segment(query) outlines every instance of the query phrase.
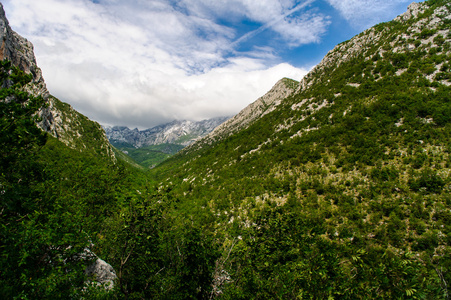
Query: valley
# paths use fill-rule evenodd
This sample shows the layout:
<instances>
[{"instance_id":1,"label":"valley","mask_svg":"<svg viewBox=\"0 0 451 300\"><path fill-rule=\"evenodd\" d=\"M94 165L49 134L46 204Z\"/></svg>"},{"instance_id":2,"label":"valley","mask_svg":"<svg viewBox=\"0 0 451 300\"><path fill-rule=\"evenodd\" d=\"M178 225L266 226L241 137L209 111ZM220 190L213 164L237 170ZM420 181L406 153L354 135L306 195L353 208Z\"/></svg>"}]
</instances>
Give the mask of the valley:
<instances>
[{"instance_id":1,"label":"valley","mask_svg":"<svg viewBox=\"0 0 451 300\"><path fill-rule=\"evenodd\" d=\"M0 204L0 294L14 299L450 299L451 274L451 4L449 0L430 0L411 4L406 12L389 22L379 24L336 46L300 81L283 78L270 90L235 116L197 123L178 122L142 131L121 127L103 128L49 94L28 44L10 28L3 12L0 31L11 53L4 52L1 68L0 189L2 200ZM93 259L80 255L86 248L111 265L116 277L113 285L84 272Z\"/></svg>"},{"instance_id":2,"label":"valley","mask_svg":"<svg viewBox=\"0 0 451 300\"><path fill-rule=\"evenodd\" d=\"M136 129L132 130L127 127L116 126L110 127L103 126L107 137L112 145L125 154L129 156L137 163L146 168L152 168L187 146L194 143L197 140L205 136L222 123L228 119L228 117L221 117L197 122L189 121L175 121L144 130L140 130Z\"/></svg>"}]
</instances>

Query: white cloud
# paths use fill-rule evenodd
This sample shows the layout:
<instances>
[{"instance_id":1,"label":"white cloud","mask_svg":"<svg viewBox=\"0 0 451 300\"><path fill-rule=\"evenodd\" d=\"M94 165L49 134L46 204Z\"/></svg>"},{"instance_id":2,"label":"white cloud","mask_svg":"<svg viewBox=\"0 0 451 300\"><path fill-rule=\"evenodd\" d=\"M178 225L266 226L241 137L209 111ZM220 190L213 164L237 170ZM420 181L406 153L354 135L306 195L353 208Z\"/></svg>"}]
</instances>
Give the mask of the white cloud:
<instances>
[{"instance_id":1,"label":"white cloud","mask_svg":"<svg viewBox=\"0 0 451 300\"><path fill-rule=\"evenodd\" d=\"M315 2L315 0L262 0L258 1L250 0L229 0L221 1L201 0L185 0L183 2L186 8L196 15L211 14L212 11L216 16L240 22L243 18L247 18L257 23L261 23L261 27L253 32L250 32L239 38L234 44L236 44L253 36L264 30L272 30L278 34L292 46L297 46L314 42L318 42L320 37L326 32L326 28L330 23L329 18L323 14L308 10L309 6Z\"/></svg>"},{"instance_id":2,"label":"white cloud","mask_svg":"<svg viewBox=\"0 0 451 300\"><path fill-rule=\"evenodd\" d=\"M278 33L292 45L317 41L327 25L327 17L311 12L294 18L291 14L300 13L296 8L306 2L268 0L256 2L248 0L210 1L180 1L178 7L173 7L166 1L132 1L101 0L99 4L86 0L4 0L5 11L13 28L34 43L38 64L42 69L50 92L62 100L68 102L81 112L101 123L145 127L149 127L175 119L200 119L234 114L269 90L276 81L283 77L289 77L300 80L306 71L281 62L271 47L256 47L248 53L235 54L232 43L238 39L235 29L219 24L214 16L222 12L236 18L247 17ZM231 52L238 56L230 57Z\"/></svg>"},{"instance_id":3,"label":"white cloud","mask_svg":"<svg viewBox=\"0 0 451 300\"><path fill-rule=\"evenodd\" d=\"M396 16L396 11L403 10L413 1L409 0L327 0L333 7L339 11L341 15L353 25L361 29L367 28L377 23L390 20Z\"/></svg>"}]
</instances>

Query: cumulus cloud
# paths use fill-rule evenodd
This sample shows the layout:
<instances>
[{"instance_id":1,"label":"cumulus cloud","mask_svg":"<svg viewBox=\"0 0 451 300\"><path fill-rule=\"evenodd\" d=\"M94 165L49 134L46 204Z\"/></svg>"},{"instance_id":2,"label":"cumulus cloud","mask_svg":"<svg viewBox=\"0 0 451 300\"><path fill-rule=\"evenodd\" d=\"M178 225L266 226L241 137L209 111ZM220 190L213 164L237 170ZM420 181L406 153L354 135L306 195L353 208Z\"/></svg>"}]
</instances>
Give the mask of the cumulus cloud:
<instances>
[{"instance_id":1,"label":"cumulus cloud","mask_svg":"<svg viewBox=\"0 0 451 300\"><path fill-rule=\"evenodd\" d=\"M104 124L135 126L145 128L177 119L188 119L197 120L218 116L233 115L269 90L282 76L300 80L307 71L282 62L272 46L257 46L246 52L236 52L235 45L247 37L239 34L233 26L227 25L217 20L227 17L230 22L240 22L245 19L261 25L257 31L248 34L255 35L264 30L270 30L289 47L318 41L329 24L328 17L309 9L309 5L315 1L273 0L252 1L248 0L228 0L224 1L190 0L179 1L175 4L167 0L144 1L90 0L2 0L12 28L33 42L38 62L43 71L50 92L88 116Z\"/></svg>"}]
</instances>

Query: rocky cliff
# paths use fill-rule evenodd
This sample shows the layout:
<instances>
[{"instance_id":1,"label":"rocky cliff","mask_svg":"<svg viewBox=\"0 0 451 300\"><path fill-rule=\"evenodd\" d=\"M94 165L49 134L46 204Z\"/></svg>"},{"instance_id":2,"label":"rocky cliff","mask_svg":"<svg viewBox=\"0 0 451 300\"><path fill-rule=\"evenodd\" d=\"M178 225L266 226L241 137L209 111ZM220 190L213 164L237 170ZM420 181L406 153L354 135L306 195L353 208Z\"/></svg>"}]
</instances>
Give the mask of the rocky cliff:
<instances>
[{"instance_id":1,"label":"rocky cliff","mask_svg":"<svg viewBox=\"0 0 451 300\"><path fill-rule=\"evenodd\" d=\"M32 43L12 30L7 19L2 5L0 2L0 38L1 42L0 53L0 60L9 60L15 66L27 73L32 75L32 80L25 88L27 92L34 96L42 96L46 101L47 107L42 109L39 114L42 120L38 124L42 129L72 148L92 150L102 155L114 158L114 154L109 144L106 136L99 124L90 120L75 110L69 105L50 95L45 83L41 70L38 66L35 57Z\"/></svg>"}]
</instances>

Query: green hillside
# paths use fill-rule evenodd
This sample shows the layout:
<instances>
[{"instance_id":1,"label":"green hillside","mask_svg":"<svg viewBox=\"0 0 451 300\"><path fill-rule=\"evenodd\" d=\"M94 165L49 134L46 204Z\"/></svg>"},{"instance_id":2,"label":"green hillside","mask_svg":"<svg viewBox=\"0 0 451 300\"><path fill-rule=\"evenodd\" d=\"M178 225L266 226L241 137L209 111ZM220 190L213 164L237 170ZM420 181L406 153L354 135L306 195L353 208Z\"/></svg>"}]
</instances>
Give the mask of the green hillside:
<instances>
[{"instance_id":1,"label":"green hillside","mask_svg":"<svg viewBox=\"0 0 451 300\"><path fill-rule=\"evenodd\" d=\"M170 157L185 147L179 144L168 144L151 145L139 148L136 148L130 145L114 143L113 145L123 153L130 157L137 163L145 168L152 168Z\"/></svg>"},{"instance_id":2,"label":"green hillside","mask_svg":"<svg viewBox=\"0 0 451 300\"><path fill-rule=\"evenodd\" d=\"M160 189L170 190L190 219L193 214L209 214L212 219L206 226L219 236L224 254L220 272L227 272L230 279L223 282L223 298L361 298L447 298L448 292L451 247L450 180L450 100L451 91L449 78L451 36L449 30L449 1L429 1L430 7L414 18L381 24L338 46L304 79L298 93L286 99L277 109L261 118L248 128L215 145L199 144L194 152L184 151L155 170L155 176L161 180ZM433 27L430 20L439 18Z\"/></svg>"},{"instance_id":3,"label":"green hillside","mask_svg":"<svg viewBox=\"0 0 451 300\"><path fill-rule=\"evenodd\" d=\"M102 131L85 117L78 119L81 132L90 132L70 147L61 141L42 131L34 124L41 121L37 112L48 105L42 97L33 97L24 91L24 87L32 78L6 60L0 64L0 78L2 82L0 108L0 196L0 266L2 270L0 274L0 295L5 299L63 299L84 297L83 287L86 277L84 270L91 259L79 259L85 248L90 247L94 252L97 241L101 236L102 225L110 216L116 214L122 202L125 189L129 189L136 194L143 176L137 169L131 168L106 152L105 147ZM66 135L76 132L67 130ZM89 297L94 297L94 290Z\"/></svg>"}]
</instances>

